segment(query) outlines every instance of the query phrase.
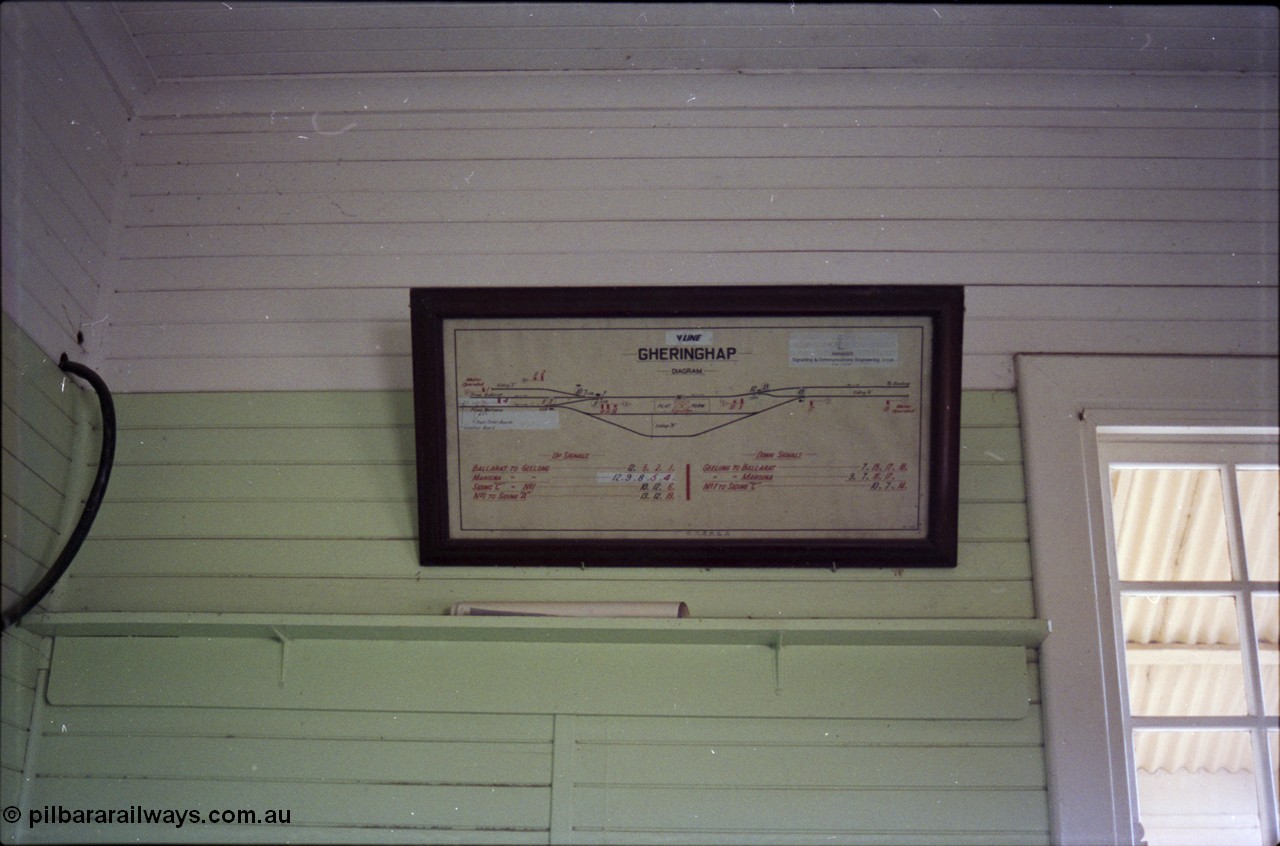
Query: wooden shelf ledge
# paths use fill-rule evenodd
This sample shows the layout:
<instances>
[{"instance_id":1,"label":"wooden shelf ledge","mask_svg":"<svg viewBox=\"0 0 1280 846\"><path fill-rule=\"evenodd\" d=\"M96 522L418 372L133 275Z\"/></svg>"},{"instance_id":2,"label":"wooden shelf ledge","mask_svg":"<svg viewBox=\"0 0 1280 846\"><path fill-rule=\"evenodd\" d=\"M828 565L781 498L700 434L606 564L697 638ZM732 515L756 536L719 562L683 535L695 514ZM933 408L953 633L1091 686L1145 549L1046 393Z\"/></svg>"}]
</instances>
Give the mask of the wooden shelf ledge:
<instances>
[{"instance_id":1,"label":"wooden shelf ledge","mask_svg":"<svg viewBox=\"0 0 1280 846\"><path fill-rule=\"evenodd\" d=\"M131 612L63 612L28 615L20 625L34 634L53 637L139 637L264 638L283 641L294 640L515 641L531 643L841 646L953 645L958 646L1038 646L1050 632L1049 621L1033 619L773 619L709 618L658 619L654 618L483 617L373 615Z\"/></svg>"}]
</instances>

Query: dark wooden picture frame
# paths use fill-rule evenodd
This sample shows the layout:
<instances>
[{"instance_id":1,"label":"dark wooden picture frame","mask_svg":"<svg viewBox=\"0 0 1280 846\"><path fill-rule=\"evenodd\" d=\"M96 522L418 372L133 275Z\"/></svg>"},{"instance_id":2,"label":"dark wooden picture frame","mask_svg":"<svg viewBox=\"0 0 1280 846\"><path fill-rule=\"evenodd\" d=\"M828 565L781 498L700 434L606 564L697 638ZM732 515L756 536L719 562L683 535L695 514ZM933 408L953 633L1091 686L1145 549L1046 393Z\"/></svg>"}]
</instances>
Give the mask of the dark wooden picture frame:
<instances>
[{"instance_id":1,"label":"dark wooden picture frame","mask_svg":"<svg viewBox=\"0 0 1280 846\"><path fill-rule=\"evenodd\" d=\"M424 566L801 567L952 567L956 566L960 394L964 289L959 286L748 286L731 287L414 288L410 291L420 563ZM723 432L745 433L769 420L791 433L801 409L815 410L828 427L861 425L857 433L816 429L832 444L873 442L882 426L896 445L913 426L920 434L883 464L853 450L826 486L836 493L815 492L816 484L792 484L808 497L861 497L867 508L831 504L836 513L820 528L809 527L811 509L769 506L722 532L711 517L672 527L664 523L683 499L690 513L695 501L789 503L783 483L798 462L751 463L739 466L771 472L741 473L738 465L702 463L700 476L698 461L598 466L579 472L579 498L516 529L482 515L530 513L532 497L549 506L560 458L600 454L582 438L632 438L639 456L642 446L715 445ZM627 381L642 368L646 379L689 373L697 379L670 378L672 384L700 386L721 377L742 383L715 393L626 394ZM485 443L538 443L571 432L579 452L543 449L534 457L474 458ZM748 367L767 360L790 380L788 385L746 384ZM612 384L583 386L569 371L577 360ZM882 532L869 517L863 526L848 529L886 502L896 502ZM874 378L896 366L918 370L918 381ZM591 524L594 507L624 509L626 529L614 515ZM492 376L503 368L528 371L518 382ZM557 346L571 342L587 352L575 360ZM557 361L551 378L537 356ZM703 491L739 491L739 495L693 495ZM545 516L570 513L565 526ZM854 372L867 375L863 382L840 377ZM900 453L918 458L897 463Z\"/></svg>"}]
</instances>

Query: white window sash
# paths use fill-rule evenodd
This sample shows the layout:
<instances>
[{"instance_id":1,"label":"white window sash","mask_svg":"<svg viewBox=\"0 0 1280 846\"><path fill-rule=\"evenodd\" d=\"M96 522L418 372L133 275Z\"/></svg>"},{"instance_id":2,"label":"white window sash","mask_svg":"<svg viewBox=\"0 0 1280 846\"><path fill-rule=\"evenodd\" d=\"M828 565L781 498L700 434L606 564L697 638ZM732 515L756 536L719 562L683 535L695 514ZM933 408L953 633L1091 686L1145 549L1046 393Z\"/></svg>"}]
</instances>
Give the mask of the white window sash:
<instances>
[{"instance_id":1,"label":"white window sash","mask_svg":"<svg viewBox=\"0 0 1280 846\"><path fill-rule=\"evenodd\" d=\"M1215 427L1222 431L1277 426L1279 368L1275 358L1022 355L1016 361L1037 616L1050 620L1051 633L1041 647L1040 661L1052 843L1064 845L1136 844L1136 789L1126 728L1121 650L1113 614L1116 597L1112 587L1105 524L1103 469L1099 453L1099 429L1146 427L1173 438L1193 435L1191 428Z\"/></svg>"},{"instance_id":2,"label":"white window sash","mask_svg":"<svg viewBox=\"0 0 1280 846\"><path fill-rule=\"evenodd\" d=\"M1109 572L1113 595L1113 623L1119 631L1122 619L1118 605L1122 596L1142 595L1227 597L1235 601L1240 647L1232 653L1241 665L1244 698L1249 704L1248 715L1219 717L1198 716L1172 717L1133 716L1126 707L1124 717L1126 739L1136 730L1242 731L1250 736L1254 757L1265 761L1268 732L1276 725L1276 717L1263 714L1264 692L1260 689L1261 673L1253 604L1254 595L1275 595L1276 583L1249 579L1245 561L1245 539L1236 476L1238 469L1273 468L1277 465L1277 430L1273 427L1228 431L1220 427L1196 429L1190 433L1196 440L1168 436L1148 428L1137 431L1099 425L1098 432L1105 535L1108 540ZM1219 474L1232 580L1227 582L1120 581L1113 543L1118 533L1110 504L1110 469L1147 467L1216 470ZM1263 843L1275 842L1280 834L1275 827L1275 788L1271 766L1259 766L1254 771ZM1119 643L1118 666L1122 685L1127 686L1125 667L1135 656ZM1131 774L1136 770L1130 745L1127 772Z\"/></svg>"}]
</instances>

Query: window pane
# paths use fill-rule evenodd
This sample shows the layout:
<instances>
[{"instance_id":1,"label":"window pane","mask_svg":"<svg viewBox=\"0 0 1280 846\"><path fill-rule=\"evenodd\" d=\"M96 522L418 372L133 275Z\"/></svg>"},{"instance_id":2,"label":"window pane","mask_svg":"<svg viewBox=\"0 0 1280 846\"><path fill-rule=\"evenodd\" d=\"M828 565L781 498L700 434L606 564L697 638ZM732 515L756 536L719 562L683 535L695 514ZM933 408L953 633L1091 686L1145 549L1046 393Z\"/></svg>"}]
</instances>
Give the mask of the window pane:
<instances>
[{"instance_id":1,"label":"window pane","mask_svg":"<svg viewBox=\"0 0 1280 846\"><path fill-rule=\"evenodd\" d=\"M1111 479L1116 540L1118 574L1121 581L1226 581L1232 578L1219 470L1214 469L1144 468L1112 468Z\"/></svg>"},{"instance_id":2,"label":"window pane","mask_svg":"<svg viewBox=\"0 0 1280 846\"><path fill-rule=\"evenodd\" d=\"M1241 513L1244 532L1246 562L1250 579L1260 581L1276 581L1280 576L1280 549L1277 538L1280 533L1280 471L1270 470L1240 470L1237 474Z\"/></svg>"},{"instance_id":3,"label":"window pane","mask_svg":"<svg viewBox=\"0 0 1280 846\"><path fill-rule=\"evenodd\" d=\"M1130 714L1141 716L1233 716L1247 714L1235 600L1231 597L1134 595L1122 596L1121 609L1125 632Z\"/></svg>"},{"instance_id":4,"label":"window pane","mask_svg":"<svg viewBox=\"0 0 1280 846\"><path fill-rule=\"evenodd\" d=\"M1182 846L1186 844L1258 846L1261 842L1253 753L1249 733L1240 731L1134 731L1134 751L1137 776L1139 815L1149 846Z\"/></svg>"},{"instance_id":5,"label":"window pane","mask_svg":"<svg viewBox=\"0 0 1280 846\"><path fill-rule=\"evenodd\" d=\"M1253 600L1254 616L1258 646L1258 657L1261 673L1262 695L1265 715L1280 715L1280 596L1255 595Z\"/></svg>"},{"instance_id":6,"label":"window pane","mask_svg":"<svg viewBox=\"0 0 1280 846\"><path fill-rule=\"evenodd\" d=\"M1270 752L1270 759L1273 779L1272 784L1274 791L1273 798L1275 802L1275 807L1280 808L1280 732L1271 730L1268 734L1268 741Z\"/></svg>"}]
</instances>

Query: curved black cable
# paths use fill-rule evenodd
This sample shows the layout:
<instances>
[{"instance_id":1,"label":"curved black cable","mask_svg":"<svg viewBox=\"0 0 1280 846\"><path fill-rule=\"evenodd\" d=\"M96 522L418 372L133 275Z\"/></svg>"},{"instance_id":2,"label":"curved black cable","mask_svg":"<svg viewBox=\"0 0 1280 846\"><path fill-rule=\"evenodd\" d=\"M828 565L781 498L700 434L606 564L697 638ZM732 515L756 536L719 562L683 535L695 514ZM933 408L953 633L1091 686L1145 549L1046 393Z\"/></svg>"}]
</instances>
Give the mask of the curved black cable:
<instances>
[{"instance_id":1,"label":"curved black cable","mask_svg":"<svg viewBox=\"0 0 1280 846\"><path fill-rule=\"evenodd\" d=\"M96 476L87 498L80 518L57 559L34 588L10 610L2 614L2 628L6 629L15 624L45 597L69 566L87 535L96 516L106 489L114 459L116 433L116 420L114 406L110 392L98 374L86 366L69 361L64 352L59 363L60 369L80 377L90 383L98 397L102 415L103 441Z\"/></svg>"}]
</instances>

